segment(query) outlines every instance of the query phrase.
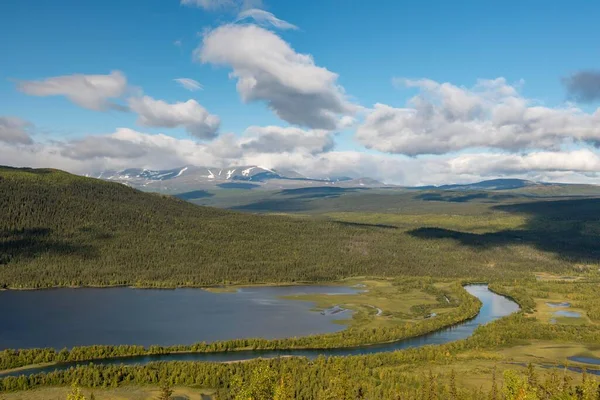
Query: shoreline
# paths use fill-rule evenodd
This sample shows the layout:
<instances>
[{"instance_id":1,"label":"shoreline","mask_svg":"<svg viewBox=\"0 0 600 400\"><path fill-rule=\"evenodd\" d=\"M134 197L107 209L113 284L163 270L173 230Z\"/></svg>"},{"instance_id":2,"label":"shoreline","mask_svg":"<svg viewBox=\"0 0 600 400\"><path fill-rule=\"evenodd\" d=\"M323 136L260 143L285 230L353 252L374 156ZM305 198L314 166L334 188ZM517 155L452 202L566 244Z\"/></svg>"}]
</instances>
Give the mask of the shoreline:
<instances>
[{"instance_id":1,"label":"shoreline","mask_svg":"<svg viewBox=\"0 0 600 400\"><path fill-rule=\"evenodd\" d=\"M278 287L301 286L344 286L344 281L349 280L362 279L367 277L350 277L339 280L331 281L307 281L285 282L244 283L201 285L170 285L160 286L148 285L120 284L98 285L94 284L74 285L57 285L45 287L16 287L12 286L0 287L0 292L9 291L29 291L67 289L97 289L124 288L146 290L150 290L154 289L159 290L194 289L206 290L217 293L220 292L231 292L235 289L257 287ZM385 277L368 277L370 279L378 279L385 280L390 279Z\"/></svg>"},{"instance_id":2,"label":"shoreline","mask_svg":"<svg viewBox=\"0 0 600 400\"><path fill-rule=\"evenodd\" d=\"M400 338L396 338L389 340L352 344L344 346L327 347L310 345L304 346L286 346L280 347L276 346L272 347L266 346L262 348L253 346L240 347L222 351L189 351L191 350L172 351L166 350L162 352L117 356L101 358L94 358L86 360L59 362L49 363L41 366L41 367L65 364L74 365L78 363L83 363L87 364L107 360L125 360L133 358L137 358L157 356L166 356L172 354L213 354L236 353L247 351L265 352L290 351L331 351L349 349L356 349L393 344L431 334L462 324L475 318L480 314L482 304L480 300L476 311L465 316L461 320L426 331ZM0 379L7 377L13 372L23 371L40 368L40 364L36 364L0 371ZM518 302L514 301L520 308L515 312L519 312L521 308ZM221 363L226 361L205 361ZM475 295L468 293L469 295L478 299ZM226 362L236 362L240 360L234 360ZM495 293L500 296L508 297L498 293ZM314 337L325 336L323 335L317 335ZM259 356L251 359L262 358ZM92 346L83 346L86 347L94 347Z\"/></svg>"}]
</instances>

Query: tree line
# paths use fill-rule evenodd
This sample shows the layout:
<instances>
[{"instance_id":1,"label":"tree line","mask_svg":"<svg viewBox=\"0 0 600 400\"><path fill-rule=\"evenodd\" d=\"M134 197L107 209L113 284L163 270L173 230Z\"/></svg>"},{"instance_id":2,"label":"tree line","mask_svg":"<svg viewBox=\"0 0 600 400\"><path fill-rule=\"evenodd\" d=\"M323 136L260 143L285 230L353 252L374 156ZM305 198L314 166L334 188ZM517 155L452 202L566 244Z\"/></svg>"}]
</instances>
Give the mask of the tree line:
<instances>
[{"instance_id":1,"label":"tree line","mask_svg":"<svg viewBox=\"0 0 600 400\"><path fill-rule=\"evenodd\" d=\"M495 368L488 378L489 382L486 388L475 388L461 382L453 368L435 374L431 368L424 374L412 374L397 370L371 371L364 369L361 363L354 365L340 358L326 359L321 358L311 362L300 359L263 360L233 365L216 365L197 363L159 363L147 366L127 367L122 366L82 367L43 376L2 380L0 387L3 391L21 390L41 386L74 385L66 400L86 400L82 386L88 390L114 388L127 384L160 386L159 400L169 400L173 392L171 388L176 385L216 389L215 400L288 400L297 399L342 400L378 399L418 400L598 400L600 396L600 387L598 380L584 372L576 382L565 370L553 369L541 375L531 364L524 373L510 368L498 373Z\"/></svg>"}]
</instances>

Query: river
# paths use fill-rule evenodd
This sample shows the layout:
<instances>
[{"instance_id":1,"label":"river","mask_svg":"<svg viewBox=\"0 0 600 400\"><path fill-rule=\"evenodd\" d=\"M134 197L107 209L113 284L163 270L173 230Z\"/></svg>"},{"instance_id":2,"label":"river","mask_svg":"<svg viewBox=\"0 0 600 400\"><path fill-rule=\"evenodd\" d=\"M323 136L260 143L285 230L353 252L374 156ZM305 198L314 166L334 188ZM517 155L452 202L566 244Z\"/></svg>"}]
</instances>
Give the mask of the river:
<instances>
[{"instance_id":1,"label":"river","mask_svg":"<svg viewBox=\"0 0 600 400\"><path fill-rule=\"evenodd\" d=\"M222 362L241 361L256 358L269 358L285 356L299 356L313 358L321 355L328 356L342 356L372 354L430 345L442 344L470 337L477 327L518 311L519 307L514 301L490 291L486 285L469 285L464 288L470 293L480 299L482 303L481 310L475 318L453 326L425 335L390 343L349 348L330 349L284 350L258 350L206 353L180 353L160 355L127 357L92 361L98 365L125 364L129 365L142 364L158 361L191 361ZM0 377L47 372L66 369L78 365L89 365L90 361L60 364L0 374ZM307 290L307 287L297 287L289 290ZM272 290L277 288L254 288L258 290L268 289ZM311 312L317 315L324 317L319 313ZM343 290L354 290L349 287ZM339 287L331 287L341 291ZM296 317L291 315L290 320Z\"/></svg>"}]
</instances>

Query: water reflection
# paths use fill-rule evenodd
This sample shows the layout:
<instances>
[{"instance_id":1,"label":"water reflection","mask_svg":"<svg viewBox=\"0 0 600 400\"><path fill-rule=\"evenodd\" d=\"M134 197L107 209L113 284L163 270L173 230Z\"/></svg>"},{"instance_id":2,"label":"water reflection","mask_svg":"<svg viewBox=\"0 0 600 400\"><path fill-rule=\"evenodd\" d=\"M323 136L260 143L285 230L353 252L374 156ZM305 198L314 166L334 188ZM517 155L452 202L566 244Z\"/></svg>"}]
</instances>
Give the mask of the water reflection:
<instances>
[{"instance_id":1,"label":"water reflection","mask_svg":"<svg viewBox=\"0 0 600 400\"><path fill-rule=\"evenodd\" d=\"M205 361L216 362L241 361L260 357L265 358L272 358L284 356L303 356L311 359L321 355L330 356L342 356L372 354L428 345L442 344L469 337L478 326L511 314L519 310L518 305L509 299L489 291L486 285L470 285L465 287L467 291L481 300L482 306L480 313L474 318L457 325L429 334L393 343L351 348L319 350L259 350L211 353L202 353L172 354L111 359L93 361L94 364L102 365L125 364L145 364L156 361ZM1 375L2 376L39 373L65 369L78 365L88 365L90 361L77 363L69 363L47 367L29 369L25 371Z\"/></svg>"},{"instance_id":2,"label":"water reflection","mask_svg":"<svg viewBox=\"0 0 600 400\"><path fill-rule=\"evenodd\" d=\"M357 293L360 289L337 286L288 286L244 288L232 293L214 293L197 289L155 290L140 290L128 288L109 288L59 289L35 291L0 291L0 313L2 320L0 327L0 349L46 347L59 348L100 344L108 345L133 344L146 346L155 345L170 345L253 337L276 338L334 332L344 329L343 325L331 323L336 320L347 319L350 315L329 314L325 315L312 311L314 303L283 299L279 296L316 293L348 294Z\"/></svg>"}]
</instances>

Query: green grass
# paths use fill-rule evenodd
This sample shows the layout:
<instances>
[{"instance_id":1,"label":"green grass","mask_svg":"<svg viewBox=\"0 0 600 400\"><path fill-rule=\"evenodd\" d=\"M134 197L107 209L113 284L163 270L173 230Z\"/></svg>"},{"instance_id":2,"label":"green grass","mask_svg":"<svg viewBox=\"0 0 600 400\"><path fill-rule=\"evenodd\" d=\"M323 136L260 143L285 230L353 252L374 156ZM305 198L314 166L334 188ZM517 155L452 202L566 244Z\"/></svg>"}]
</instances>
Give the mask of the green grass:
<instances>
[{"instance_id":1,"label":"green grass","mask_svg":"<svg viewBox=\"0 0 600 400\"><path fill-rule=\"evenodd\" d=\"M308 294L285 296L286 299L291 299L312 302L316 304L316 310L320 311L335 306L354 311L352 319L337 321L337 323L348 324L353 327L368 328L393 326L407 322L417 322L433 311L440 313L451 311L454 307L444 307L448 304L444 301L440 302L435 296L424 291L410 286L406 287L402 285L402 280L396 280L396 284L390 280L370 280L354 279L345 281L345 283L356 285L364 285L365 292L345 295ZM439 283L438 287L448 287L443 283ZM378 316L378 309L383 312Z\"/></svg>"},{"instance_id":2,"label":"green grass","mask_svg":"<svg viewBox=\"0 0 600 400\"><path fill-rule=\"evenodd\" d=\"M393 214L344 212L342 213L330 213L325 215L334 221L354 222L354 223L391 225L406 230L429 226L465 231L480 234L494 232L509 229L520 229L526 226L527 218L523 215L516 215L503 212L491 212L480 215L425 214Z\"/></svg>"}]
</instances>

